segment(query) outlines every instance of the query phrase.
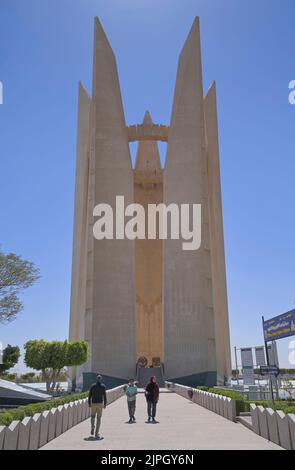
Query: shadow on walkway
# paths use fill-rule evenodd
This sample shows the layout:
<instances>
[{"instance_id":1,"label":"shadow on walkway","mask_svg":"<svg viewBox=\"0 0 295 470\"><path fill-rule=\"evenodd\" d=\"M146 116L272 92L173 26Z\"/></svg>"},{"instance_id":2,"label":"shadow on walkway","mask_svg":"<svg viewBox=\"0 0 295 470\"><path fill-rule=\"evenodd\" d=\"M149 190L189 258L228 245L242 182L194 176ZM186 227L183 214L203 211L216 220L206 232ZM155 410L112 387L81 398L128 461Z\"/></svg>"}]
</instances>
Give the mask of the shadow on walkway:
<instances>
[{"instance_id":1,"label":"shadow on walkway","mask_svg":"<svg viewBox=\"0 0 295 470\"><path fill-rule=\"evenodd\" d=\"M105 438L103 437L99 437L91 436L83 439L85 440L83 441L95 441L102 440Z\"/></svg>"}]
</instances>

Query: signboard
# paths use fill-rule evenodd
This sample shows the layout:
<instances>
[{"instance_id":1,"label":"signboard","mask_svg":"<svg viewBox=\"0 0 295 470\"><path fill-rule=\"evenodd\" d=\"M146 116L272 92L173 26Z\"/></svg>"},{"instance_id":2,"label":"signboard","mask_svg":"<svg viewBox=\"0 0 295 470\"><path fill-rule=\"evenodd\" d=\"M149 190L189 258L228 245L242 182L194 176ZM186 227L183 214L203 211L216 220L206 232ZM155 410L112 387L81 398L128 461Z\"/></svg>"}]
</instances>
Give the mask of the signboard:
<instances>
[{"instance_id":1,"label":"signboard","mask_svg":"<svg viewBox=\"0 0 295 470\"><path fill-rule=\"evenodd\" d=\"M243 379L244 385L251 385L255 384L253 361L252 348L241 348L241 358L243 373Z\"/></svg>"},{"instance_id":2,"label":"signboard","mask_svg":"<svg viewBox=\"0 0 295 470\"><path fill-rule=\"evenodd\" d=\"M266 342L290 336L295 335L295 309L290 311L268 320L264 321L263 324L264 338Z\"/></svg>"},{"instance_id":3,"label":"signboard","mask_svg":"<svg viewBox=\"0 0 295 470\"><path fill-rule=\"evenodd\" d=\"M258 346L260 347L255 347L255 352L256 364L257 366L261 366L266 365L265 354L264 350L264 346Z\"/></svg>"},{"instance_id":4,"label":"signboard","mask_svg":"<svg viewBox=\"0 0 295 470\"><path fill-rule=\"evenodd\" d=\"M279 368L276 366L261 366L260 369L260 375L265 376L265 375L278 376L280 372Z\"/></svg>"}]
</instances>

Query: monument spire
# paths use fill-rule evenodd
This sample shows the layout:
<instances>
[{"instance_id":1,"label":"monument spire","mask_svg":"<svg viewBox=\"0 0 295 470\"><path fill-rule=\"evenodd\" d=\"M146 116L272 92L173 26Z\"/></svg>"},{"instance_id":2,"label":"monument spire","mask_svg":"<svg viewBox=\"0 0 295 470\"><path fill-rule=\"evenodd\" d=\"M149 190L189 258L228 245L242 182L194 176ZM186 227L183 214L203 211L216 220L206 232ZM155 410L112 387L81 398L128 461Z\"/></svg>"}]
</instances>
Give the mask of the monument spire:
<instances>
[{"instance_id":1,"label":"monument spire","mask_svg":"<svg viewBox=\"0 0 295 470\"><path fill-rule=\"evenodd\" d=\"M104 129L104 139L108 138L115 145L116 138L121 139L123 148L120 152L116 151L112 152L107 158L111 158L116 165L132 168L130 155L122 100L118 75L116 60L114 53L98 18L96 17L94 21L94 49L93 72L92 98L94 105L94 127Z\"/></svg>"},{"instance_id":2,"label":"monument spire","mask_svg":"<svg viewBox=\"0 0 295 470\"><path fill-rule=\"evenodd\" d=\"M93 225L89 224L88 271L87 283L88 295L86 312L91 352L91 371L102 371L106 376L124 379L126 375L132 377L136 360L135 341L135 300L134 247L132 241L126 239L104 240L94 240L92 232ZM98 18L94 20L94 53L92 99L92 131L90 165L90 184L93 196L90 207L90 220L93 224L93 206L102 203L109 204L115 213L116 195L124 196L126 205L133 203L133 174L116 61L113 51ZM105 337L112 346L108 354L105 354ZM114 296L114 287L121 287Z\"/></svg>"},{"instance_id":3,"label":"monument spire","mask_svg":"<svg viewBox=\"0 0 295 470\"><path fill-rule=\"evenodd\" d=\"M208 224L208 188L204 126L202 74L199 21L196 17L179 57L168 142L166 164L164 172L164 202L167 206L172 203L181 204L186 203L201 204L202 215L201 224L202 242L200 248L192 254L182 250L181 240L164 240L164 290L164 324L169 325L164 336L164 354L167 377L174 377L181 380L189 376L197 383L211 383L216 375L216 360L214 318L212 298L210 247ZM190 355L183 354L183 344Z\"/></svg>"},{"instance_id":4,"label":"monument spire","mask_svg":"<svg viewBox=\"0 0 295 470\"><path fill-rule=\"evenodd\" d=\"M140 141L137 149L135 169L137 171L144 171L148 173L154 173L161 172L161 165L159 152L158 145L156 141ZM147 127L152 126L153 122L149 111L146 111L144 117L143 121L143 125Z\"/></svg>"},{"instance_id":5,"label":"monument spire","mask_svg":"<svg viewBox=\"0 0 295 470\"><path fill-rule=\"evenodd\" d=\"M218 378L221 382L224 376L229 376L231 371L230 360L230 346L228 316L227 290L226 283L225 258L224 247L222 205L218 141L217 107L216 102L216 85L214 81L208 91L204 99L204 108L206 135L207 163L208 171L208 184L209 206L210 213L209 222L211 250L212 276L213 298L216 338L216 345L217 367Z\"/></svg>"}]
</instances>

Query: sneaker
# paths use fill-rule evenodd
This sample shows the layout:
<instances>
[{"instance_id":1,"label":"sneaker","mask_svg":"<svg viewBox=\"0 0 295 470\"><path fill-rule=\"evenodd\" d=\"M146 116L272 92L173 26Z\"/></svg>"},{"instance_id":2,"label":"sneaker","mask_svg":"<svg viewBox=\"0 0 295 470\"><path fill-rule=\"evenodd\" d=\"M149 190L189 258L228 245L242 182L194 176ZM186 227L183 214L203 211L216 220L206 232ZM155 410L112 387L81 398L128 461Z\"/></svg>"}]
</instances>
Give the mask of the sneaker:
<instances>
[{"instance_id":1,"label":"sneaker","mask_svg":"<svg viewBox=\"0 0 295 470\"><path fill-rule=\"evenodd\" d=\"M134 416L132 418L133 422L136 422L136 420Z\"/></svg>"},{"instance_id":2,"label":"sneaker","mask_svg":"<svg viewBox=\"0 0 295 470\"><path fill-rule=\"evenodd\" d=\"M99 433L95 435L96 439L100 439L101 437Z\"/></svg>"},{"instance_id":3,"label":"sneaker","mask_svg":"<svg viewBox=\"0 0 295 470\"><path fill-rule=\"evenodd\" d=\"M91 428L91 436L95 435L94 434L94 428Z\"/></svg>"},{"instance_id":4,"label":"sneaker","mask_svg":"<svg viewBox=\"0 0 295 470\"><path fill-rule=\"evenodd\" d=\"M151 420L151 417L148 417L148 422L152 421Z\"/></svg>"},{"instance_id":5,"label":"sneaker","mask_svg":"<svg viewBox=\"0 0 295 470\"><path fill-rule=\"evenodd\" d=\"M154 422L155 424L156 420L153 416L152 421L153 422Z\"/></svg>"},{"instance_id":6,"label":"sneaker","mask_svg":"<svg viewBox=\"0 0 295 470\"><path fill-rule=\"evenodd\" d=\"M128 422L128 423L132 423L133 421L132 417L131 416Z\"/></svg>"}]
</instances>

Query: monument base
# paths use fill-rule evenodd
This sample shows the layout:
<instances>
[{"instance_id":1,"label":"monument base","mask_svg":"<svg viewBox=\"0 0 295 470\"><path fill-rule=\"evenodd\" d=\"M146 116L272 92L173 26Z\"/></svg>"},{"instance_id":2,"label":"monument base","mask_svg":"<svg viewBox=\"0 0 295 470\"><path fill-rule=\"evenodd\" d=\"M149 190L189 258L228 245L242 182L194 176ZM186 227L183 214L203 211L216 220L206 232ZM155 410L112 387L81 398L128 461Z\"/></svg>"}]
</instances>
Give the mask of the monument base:
<instances>
[{"instance_id":1,"label":"monument base","mask_svg":"<svg viewBox=\"0 0 295 470\"><path fill-rule=\"evenodd\" d=\"M108 389L114 388L121 385L127 384L129 378L125 379L119 378L105 375L101 373L102 377L102 381L106 386L107 390ZM96 378L98 374L98 372L84 372L83 375L83 391L85 391L89 390L91 386L95 383L96 383Z\"/></svg>"},{"instance_id":2,"label":"monument base","mask_svg":"<svg viewBox=\"0 0 295 470\"><path fill-rule=\"evenodd\" d=\"M187 386L193 387L196 386L205 386L212 387L217 385L217 375L216 371L208 371L206 372L198 373L186 376L169 378L165 379L169 382L172 382Z\"/></svg>"}]
</instances>

